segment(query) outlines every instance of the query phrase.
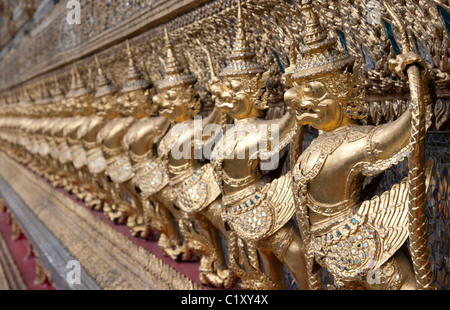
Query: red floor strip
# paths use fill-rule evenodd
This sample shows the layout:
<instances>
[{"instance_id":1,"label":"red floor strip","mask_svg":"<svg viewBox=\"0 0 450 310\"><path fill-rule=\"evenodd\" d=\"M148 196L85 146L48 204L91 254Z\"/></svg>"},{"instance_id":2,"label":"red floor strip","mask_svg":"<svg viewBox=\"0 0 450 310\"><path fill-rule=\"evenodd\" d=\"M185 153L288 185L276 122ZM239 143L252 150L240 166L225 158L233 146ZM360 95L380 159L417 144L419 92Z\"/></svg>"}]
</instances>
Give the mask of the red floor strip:
<instances>
[{"instance_id":1,"label":"red floor strip","mask_svg":"<svg viewBox=\"0 0 450 310\"><path fill-rule=\"evenodd\" d=\"M20 238L16 240L12 240L12 229L10 221L9 216L6 212L0 213L0 233L5 241L25 284L29 290L56 290L48 281L41 285L35 285L34 282L36 275L35 271L36 265L36 259L33 255L27 256L29 245L28 241L25 235L22 234Z\"/></svg>"}]
</instances>

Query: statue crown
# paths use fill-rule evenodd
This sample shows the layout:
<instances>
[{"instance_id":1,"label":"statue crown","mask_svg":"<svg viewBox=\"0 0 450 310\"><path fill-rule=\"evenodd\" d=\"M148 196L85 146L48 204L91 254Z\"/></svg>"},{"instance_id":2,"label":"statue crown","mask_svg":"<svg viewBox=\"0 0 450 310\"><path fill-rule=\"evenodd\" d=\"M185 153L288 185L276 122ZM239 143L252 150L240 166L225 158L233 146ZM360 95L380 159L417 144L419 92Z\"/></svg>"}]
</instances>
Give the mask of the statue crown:
<instances>
[{"instance_id":1,"label":"statue crown","mask_svg":"<svg viewBox=\"0 0 450 310\"><path fill-rule=\"evenodd\" d=\"M130 41L126 40L127 49L128 63L128 69L127 74L126 81L121 90L122 94L140 89L144 91L152 86L152 83L148 80L143 78L142 74L137 68L134 61L129 42Z\"/></svg>"},{"instance_id":2,"label":"statue crown","mask_svg":"<svg viewBox=\"0 0 450 310\"><path fill-rule=\"evenodd\" d=\"M98 71L97 80L97 85L96 87L97 89L95 93L95 98L101 97L109 94L113 94L117 92L118 88L112 84L112 82L107 78L99 61L97 55L95 55L95 59Z\"/></svg>"},{"instance_id":3,"label":"statue crown","mask_svg":"<svg viewBox=\"0 0 450 310\"><path fill-rule=\"evenodd\" d=\"M230 63L224 68L220 74L221 77L244 76L253 76L260 73L264 73L266 71L263 66L254 60L256 53L252 50L250 48L246 39L245 26L245 21L242 17L242 10L240 0L238 2L237 30L236 38L232 52L230 56Z\"/></svg>"},{"instance_id":4,"label":"statue crown","mask_svg":"<svg viewBox=\"0 0 450 310\"><path fill-rule=\"evenodd\" d=\"M189 73L185 73L185 67L181 66L178 60L177 60L173 51L173 46L170 40L168 33L167 28L165 28L165 37L166 43L165 47L167 52L167 56L165 70L165 76L163 80L158 85L159 90L165 90L181 85L186 85L186 86L195 84L197 81L196 77Z\"/></svg>"},{"instance_id":5,"label":"statue crown","mask_svg":"<svg viewBox=\"0 0 450 310\"><path fill-rule=\"evenodd\" d=\"M308 80L313 80L321 78L325 76L329 76L337 72L352 68L355 61L353 57L336 49L336 38L329 38L326 31L323 28L315 11L311 0L302 0L302 11L305 17L305 25L303 37L305 46L301 51L302 59L297 64L290 79L299 83Z\"/></svg>"},{"instance_id":6,"label":"statue crown","mask_svg":"<svg viewBox=\"0 0 450 310\"><path fill-rule=\"evenodd\" d=\"M70 86L69 90L66 94L66 98L77 98L87 94L91 92L82 79L78 71L78 69L75 63L73 63L72 70L72 82Z\"/></svg>"}]
</instances>

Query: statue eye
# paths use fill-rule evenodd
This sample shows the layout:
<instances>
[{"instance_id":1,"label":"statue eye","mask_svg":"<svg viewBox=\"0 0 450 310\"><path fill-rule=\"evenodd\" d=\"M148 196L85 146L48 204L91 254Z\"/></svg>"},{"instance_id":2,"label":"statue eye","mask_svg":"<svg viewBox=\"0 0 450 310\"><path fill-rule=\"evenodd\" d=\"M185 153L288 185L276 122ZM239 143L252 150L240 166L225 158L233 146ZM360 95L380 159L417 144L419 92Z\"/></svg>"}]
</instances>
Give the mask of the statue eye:
<instances>
[{"instance_id":1,"label":"statue eye","mask_svg":"<svg viewBox=\"0 0 450 310\"><path fill-rule=\"evenodd\" d=\"M225 88L229 90L233 89L232 88L232 84L228 81L227 80L224 84Z\"/></svg>"},{"instance_id":2,"label":"statue eye","mask_svg":"<svg viewBox=\"0 0 450 310\"><path fill-rule=\"evenodd\" d=\"M306 97L315 98L319 98L323 97L326 93L324 86L319 82L314 82L309 84L308 84L303 88L303 92Z\"/></svg>"},{"instance_id":3,"label":"statue eye","mask_svg":"<svg viewBox=\"0 0 450 310\"><path fill-rule=\"evenodd\" d=\"M313 89L310 87L308 86L304 88L303 91L304 95L308 97L312 97L313 95Z\"/></svg>"},{"instance_id":4,"label":"statue eye","mask_svg":"<svg viewBox=\"0 0 450 310\"><path fill-rule=\"evenodd\" d=\"M165 99L171 101L175 100L176 98L177 100L177 93L173 91L167 91L165 95Z\"/></svg>"}]
</instances>

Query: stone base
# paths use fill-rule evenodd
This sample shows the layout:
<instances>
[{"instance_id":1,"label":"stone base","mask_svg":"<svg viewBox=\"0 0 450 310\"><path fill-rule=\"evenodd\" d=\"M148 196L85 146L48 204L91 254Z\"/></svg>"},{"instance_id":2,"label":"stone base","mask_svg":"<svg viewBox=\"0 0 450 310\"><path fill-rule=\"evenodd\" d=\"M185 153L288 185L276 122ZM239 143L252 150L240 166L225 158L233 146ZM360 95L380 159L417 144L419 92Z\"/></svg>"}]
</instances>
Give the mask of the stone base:
<instances>
[{"instance_id":1,"label":"stone base","mask_svg":"<svg viewBox=\"0 0 450 310\"><path fill-rule=\"evenodd\" d=\"M125 235L127 230L120 231L121 226L115 226L103 218L103 214L88 209L65 193L54 188L43 179L39 177L4 154L0 152L0 197L4 199L6 205L38 255L44 268L49 271L56 289L159 289L181 289L190 290L203 288L198 280L198 263L178 263L164 257L154 241L146 241ZM68 261L77 260L81 264L80 277L81 284L68 284L67 275L73 268L67 268Z\"/></svg>"}]
</instances>

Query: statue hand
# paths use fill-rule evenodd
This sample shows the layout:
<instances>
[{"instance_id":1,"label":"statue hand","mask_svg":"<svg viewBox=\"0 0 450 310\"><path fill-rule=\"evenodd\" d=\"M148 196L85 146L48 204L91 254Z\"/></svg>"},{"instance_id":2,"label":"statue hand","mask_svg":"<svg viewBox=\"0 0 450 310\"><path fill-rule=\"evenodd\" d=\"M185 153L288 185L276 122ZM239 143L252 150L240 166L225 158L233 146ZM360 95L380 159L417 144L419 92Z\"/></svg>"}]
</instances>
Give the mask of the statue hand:
<instances>
[{"instance_id":1,"label":"statue hand","mask_svg":"<svg viewBox=\"0 0 450 310\"><path fill-rule=\"evenodd\" d=\"M401 54L396 57L396 59L391 59L389 62L389 69L400 76L402 78L406 80L408 80L407 76L405 75L405 71L407 67L407 66L411 65L416 64L423 70L425 75L428 71L428 67L426 63L422 57L418 55L413 52L406 52L408 53Z\"/></svg>"}]
</instances>

